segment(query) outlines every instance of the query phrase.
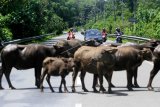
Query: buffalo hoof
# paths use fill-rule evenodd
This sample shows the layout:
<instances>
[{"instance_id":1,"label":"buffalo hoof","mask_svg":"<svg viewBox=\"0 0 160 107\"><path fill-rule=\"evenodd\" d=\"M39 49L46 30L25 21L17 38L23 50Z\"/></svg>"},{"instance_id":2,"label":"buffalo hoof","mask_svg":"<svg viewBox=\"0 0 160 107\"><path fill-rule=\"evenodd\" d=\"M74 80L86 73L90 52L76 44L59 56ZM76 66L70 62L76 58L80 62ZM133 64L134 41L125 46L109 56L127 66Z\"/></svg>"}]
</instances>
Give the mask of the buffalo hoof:
<instances>
[{"instance_id":1,"label":"buffalo hoof","mask_svg":"<svg viewBox=\"0 0 160 107\"><path fill-rule=\"evenodd\" d=\"M100 92L95 88L93 88L93 91L96 93Z\"/></svg>"},{"instance_id":2,"label":"buffalo hoof","mask_svg":"<svg viewBox=\"0 0 160 107\"><path fill-rule=\"evenodd\" d=\"M115 87L115 85L111 84L111 87Z\"/></svg>"},{"instance_id":3,"label":"buffalo hoof","mask_svg":"<svg viewBox=\"0 0 160 107\"><path fill-rule=\"evenodd\" d=\"M75 88L72 88L72 91L73 93L77 91L76 90Z\"/></svg>"},{"instance_id":4,"label":"buffalo hoof","mask_svg":"<svg viewBox=\"0 0 160 107\"><path fill-rule=\"evenodd\" d=\"M15 87L11 86L10 88L14 90L15 89L17 89Z\"/></svg>"},{"instance_id":5,"label":"buffalo hoof","mask_svg":"<svg viewBox=\"0 0 160 107\"><path fill-rule=\"evenodd\" d=\"M36 85L36 86L39 90L40 86L40 85Z\"/></svg>"},{"instance_id":6,"label":"buffalo hoof","mask_svg":"<svg viewBox=\"0 0 160 107\"><path fill-rule=\"evenodd\" d=\"M55 92L53 89L51 91L52 93Z\"/></svg>"},{"instance_id":7,"label":"buffalo hoof","mask_svg":"<svg viewBox=\"0 0 160 107\"><path fill-rule=\"evenodd\" d=\"M129 87L135 87L133 84Z\"/></svg>"},{"instance_id":8,"label":"buffalo hoof","mask_svg":"<svg viewBox=\"0 0 160 107\"><path fill-rule=\"evenodd\" d=\"M38 88L40 88L40 84L38 83L37 83L34 85Z\"/></svg>"},{"instance_id":9,"label":"buffalo hoof","mask_svg":"<svg viewBox=\"0 0 160 107\"><path fill-rule=\"evenodd\" d=\"M107 91L106 90L104 87L102 87L98 90L103 93Z\"/></svg>"},{"instance_id":10,"label":"buffalo hoof","mask_svg":"<svg viewBox=\"0 0 160 107\"><path fill-rule=\"evenodd\" d=\"M149 92L150 91L153 91L154 89L154 88L150 86L151 87L148 87Z\"/></svg>"},{"instance_id":11,"label":"buffalo hoof","mask_svg":"<svg viewBox=\"0 0 160 107\"><path fill-rule=\"evenodd\" d=\"M0 88L0 90L3 90L4 89L1 85Z\"/></svg>"},{"instance_id":12,"label":"buffalo hoof","mask_svg":"<svg viewBox=\"0 0 160 107\"><path fill-rule=\"evenodd\" d=\"M130 91L133 91L132 87L128 87L129 92Z\"/></svg>"},{"instance_id":13,"label":"buffalo hoof","mask_svg":"<svg viewBox=\"0 0 160 107\"><path fill-rule=\"evenodd\" d=\"M62 93L62 91L63 90L59 89L59 93Z\"/></svg>"},{"instance_id":14,"label":"buffalo hoof","mask_svg":"<svg viewBox=\"0 0 160 107\"><path fill-rule=\"evenodd\" d=\"M137 84L135 84L134 86L135 88L139 88L141 87Z\"/></svg>"},{"instance_id":15,"label":"buffalo hoof","mask_svg":"<svg viewBox=\"0 0 160 107\"><path fill-rule=\"evenodd\" d=\"M84 92L90 92L85 88L83 88Z\"/></svg>"},{"instance_id":16,"label":"buffalo hoof","mask_svg":"<svg viewBox=\"0 0 160 107\"><path fill-rule=\"evenodd\" d=\"M103 87L100 89L105 92L107 90Z\"/></svg>"},{"instance_id":17,"label":"buffalo hoof","mask_svg":"<svg viewBox=\"0 0 160 107\"><path fill-rule=\"evenodd\" d=\"M108 94L112 94L114 92L112 90L108 90Z\"/></svg>"}]
</instances>

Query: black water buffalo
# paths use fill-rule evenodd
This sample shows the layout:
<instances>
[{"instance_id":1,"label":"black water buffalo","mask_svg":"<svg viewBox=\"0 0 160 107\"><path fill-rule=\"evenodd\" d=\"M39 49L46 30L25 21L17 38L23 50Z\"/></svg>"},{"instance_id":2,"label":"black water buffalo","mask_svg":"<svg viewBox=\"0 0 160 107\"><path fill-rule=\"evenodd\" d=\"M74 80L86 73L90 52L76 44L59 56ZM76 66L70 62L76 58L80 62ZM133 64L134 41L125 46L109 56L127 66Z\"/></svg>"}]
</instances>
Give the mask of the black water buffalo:
<instances>
[{"instance_id":1,"label":"black water buffalo","mask_svg":"<svg viewBox=\"0 0 160 107\"><path fill-rule=\"evenodd\" d=\"M41 87L41 92L43 92L43 81L45 76L47 75L47 78L46 79L49 85L51 91L54 92L54 91L51 85L50 80L50 76L61 76L61 83L59 88L59 92L62 92L62 84L64 84L64 91L67 92L68 92L66 85L66 83L65 79L66 75L68 75L70 71L73 71L75 65L74 63L74 59L72 58L59 58L51 57L47 57L43 62L43 69L41 78L41 82L40 89Z\"/></svg>"},{"instance_id":2,"label":"black water buffalo","mask_svg":"<svg viewBox=\"0 0 160 107\"><path fill-rule=\"evenodd\" d=\"M103 76L108 77L108 82L109 86L108 88L108 92L111 93L111 78L113 70L113 67L115 63L115 57L114 55L117 50L118 49L112 48L107 48L107 49L102 47L98 47L82 46L75 52L74 57L76 68L75 66L75 71L73 73L73 78L72 91L75 92L75 81L78 71L81 71L81 75L82 89L87 92L88 91L85 86L84 81L84 77L86 72L88 72L99 76L100 86L100 91L105 91L104 87L103 86ZM96 93L97 92L96 87L95 89L96 81L94 81L93 89Z\"/></svg>"},{"instance_id":3,"label":"black water buffalo","mask_svg":"<svg viewBox=\"0 0 160 107\"><path fill-rule=\"evenodd\" d=\"M61 52L61 56L66 57L73 57L74 54L76 50L80 47L85 45L86 46L96 46L101 45L99 43L94 40L83 41L76 39L73 39L69 40L59 40L55 45L59 46L64 47L64 49L62 53Z\"/></svg>"},{"instance_id":4,"label":"black water buffalo","mask_svg":"<svg viewBox=\"0 0 160 107\"><path fill-rule=\"evenodd\" d=\"M36 82L35 84L39 89L40 83L40 79L42 64L43 60L48 56L56 56L60 54L63 49L60 47L55 46L53 47L48 47L43 45L35 44L23 45L13 44L9 44L3 48L1 52L2 68L2 72L0 74L0 89L3 89L1 81L2 79L3 74L5 74L6 78L10 88L13 89L14 89L13 85L11 84L10 77L10 73L13 67L14 67L19 70L23 69L27 69L34 68L35 70L35 78Z\"/></svg>"},{"instance_id":5,"label":"black water buffalo","mask_svg":"<svg viewBox=\"0 0 160 107\"><path fill-rule=\"evenodd\" d=\"M150 73L149 81L147 86L148 88L148 90L153 90L152 83L153 80L155 76L158 72L160 69L160 45L159 45L154 49L153 54L153 65L154 63L153 68Z\"/></svg>"}]
</instances>

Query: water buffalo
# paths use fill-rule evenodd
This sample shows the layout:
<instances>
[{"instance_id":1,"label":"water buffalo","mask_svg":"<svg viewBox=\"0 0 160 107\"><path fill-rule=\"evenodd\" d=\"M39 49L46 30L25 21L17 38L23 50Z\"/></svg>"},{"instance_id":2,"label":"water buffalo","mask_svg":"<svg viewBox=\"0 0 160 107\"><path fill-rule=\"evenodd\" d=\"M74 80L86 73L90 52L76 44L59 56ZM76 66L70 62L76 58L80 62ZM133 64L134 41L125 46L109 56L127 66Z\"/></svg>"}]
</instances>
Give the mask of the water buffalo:
<instances>
[{"instance_id":1,"label":"water buffalo","mask_svg":"<svg viewBox=\"0 0 160 107\"><path fill-rule=\"evenodd\" d=\"M99 43L94 40L83 41L76 39L72 39L70 40L59 40L55 45L59 46L64 47L64 49L62 53L61 52L61 56L66 57L73 57L75 51L80 47L85 45L88 46L96 46L101 45Z\"/></svg>"},{"instance_id":2,"label":"water buffalo","mask_svg":"<svg viewBox=\"0 0 160 107\"><path fill-rule=\"evenodd\" d=\"M3 48L1 52L2 68L2 72L0 74L0 89L3 89L1 82L3 74L5 74L6 78L10 88L13 89L15 89L11 83L10 78L10 73L12 69L12 67L14 67L19 70L23 69L27 69L34 68L35 70L35 78L36 82L35 84L39 89L40 83L40 79L42 64L43 60L48 56L55 56L59 55L60 52L61 54L62 48L60 47L55 46L53 47L49 47L37 44L22 45L14 44L9 44Z\"/></svg>"},{"instance_id":3,"label":"water buffalo","mask_svg":"<svg viewBox=\"0 0 160 107\"><path fill-rule=\"evenodd\" d=\"M153 90L152 83L153 80L155 76L158 72L160 69L160 45L159 45L154 49L153 54L153 61L154 65L153 68L150 73L149 81L147 86L148 88L148 90Z\"/></svg>"},{"instance_id":4,"label":"water buffalo","mask_svg":"<svg viewBox=\"0 0 160 107\"><path fill-rule=\"evenodd\" d=\"M68 92L66 85L66 83L65 79L66 75L68 75L70 71L73 71L74 65L75 67L74 60L73 58L59 58L51 57L47 57L43 62L43 69L41 78L41 82L40 89L41 87L41 92L43 92L43 82L44 78L46 75L47 73L47 77L46 79L52 92L54 92L54 91L50 83L50 76L61 76L61 83L59 88L59 92L62 92L62 84L64 84L64 91L67 92Z\"/></svg>"},{"instance_id":5,"label":"water buffalo","mask_svg":"<svg viewBox=\"0 0 160 107\"><path fill-rule=\"evenodd\" d=\"M134 78L134 83L135 87L139 87L138 83L137 82L137 74L138 68L142 63L144 60L148 60L151 61L152 59L152 53L150 49L143 48L145 49L141 50L140 50L130 46L122 46L124 47L120 47L116 48L118 49L116 53L115 54L115 64L113 68L114 71L125 70L127 71L127 87L129 91L133 90L132 87L133 87L132 82L133 75L135 79ZM112 84L111 82L111 86L115 86ZM108 80L107 77L106 79ZM106 48L108 48L107 46Z\"/></svg>"},{"instance_id":6,"label":"water buffalo","mask_svg":"<svg viewBox=\"0 0 160 107\"><path fill-rule=\"evenodd\" d=\"M119 47L117 48L121 50L121 47L125 47L123 48L127 47L131 47L139 50L143 50L143 55L142 53L143 57L143 60L146 60L151 61L152 59L152 52L155 47L159 42L154 40L151 40L151 41L141 44L133 43L119 44L114 44L116 43L111 44L107 44L106 46L115 47ZM138 88L139 86L137 82L137 70L135 70L134 74L133 72L134 80L134 84L131 86L136 87ZM122 51L125 51L129 48L127 48ZM124 53L124 56L122 55L124 58L125 54ZM129 52L128 55L130 55ZM138 69L138 67L135 68ZM117 52L119 52L118 50ZM123 70L125 70L124 68ZM123 55L123 52L122 53ZM123 60L122 61L123 63Z\"/></svg>"},{"instance_id":7,"label":"water buffalo","mask_svg":"<svg viewBox=\"0 0 160 107\"><path fill-rule=\"evenodd\" d=\"M98 47L82 46L76 51L74 55L75 65L75 71L73 73L73 77L72 92L75 92L75 81L78 71L81 71L81 76L80 76L82 84L82 89L87 92L88 91L85 86L84 81L84 77L86 72L88 72L99 76L100 86L100 91L105 91L105 90L103 86L103 75L108 77L108 82L109 86L108 88L108 92L111 93L111 78L113 70L113 67L115 63L115 58L114 53L118 50L114 48L107 48ZM96 93L97 92L96 87L95 89L96 81L94 81L93 89Z\"/></svg>"},{"instance_id":8,"label":"water buffalo","mask_svg":"<svg viewBox=\"0 0 160 107\"><path fill-rule=\"evenodd\" d=\"M116 53L115 52L116 60L116 61L114 69L116 71L122 70L126 70L127 72L127 87L129 90L133 90L132 87L132 77L135 76L134 83L135 87L139 87L138 83L137 82L137 74L138 68L142 63L144 60L148 60L151 61L152 59L152 52L148 49L139 50L129 46L124 46L126 47L119 47Z\"/></svg>"}]
</instances>

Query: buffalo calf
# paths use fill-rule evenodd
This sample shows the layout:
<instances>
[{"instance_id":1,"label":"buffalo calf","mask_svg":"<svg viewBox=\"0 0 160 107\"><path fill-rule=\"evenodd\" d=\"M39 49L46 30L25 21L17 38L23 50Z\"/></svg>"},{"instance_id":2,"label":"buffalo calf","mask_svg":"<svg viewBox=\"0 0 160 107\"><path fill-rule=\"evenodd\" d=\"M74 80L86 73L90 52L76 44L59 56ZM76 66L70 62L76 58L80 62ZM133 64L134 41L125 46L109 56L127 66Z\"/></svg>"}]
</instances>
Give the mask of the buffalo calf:
<instances>
[{"instance_id":1,"label":"buffalo calf","mask_svg":"<svg viewBox=\"0 0 160 107\"><path fill-rule=\"evenodd\" d=\"M62 84L64 84L64 91L67 92L68 92L66 85L65 77L69 74L69 71L73 71L74 66L74 62L73 58L59 58L51 57L47 57L43 62L43 66L41 79L41 83L40 88L41 88L41 92L43 92L43 82L44 78L46 75L47 73L47 75L46 79L52 92L54 92L54 91L51 85L50 80L50 76L61 76L61 83L59 88L59 92L62 92Z\"/></svg>"}]
</instances>

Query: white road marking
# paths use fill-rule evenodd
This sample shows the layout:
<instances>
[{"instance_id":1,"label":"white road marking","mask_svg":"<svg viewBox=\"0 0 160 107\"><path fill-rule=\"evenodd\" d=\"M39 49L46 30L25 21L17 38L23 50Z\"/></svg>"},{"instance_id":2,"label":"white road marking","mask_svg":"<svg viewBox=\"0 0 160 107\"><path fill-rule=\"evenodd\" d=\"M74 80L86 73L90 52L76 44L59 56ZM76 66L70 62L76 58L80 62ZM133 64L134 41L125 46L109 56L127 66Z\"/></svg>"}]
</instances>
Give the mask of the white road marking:
<instances>
[{"instance_id":1,"label":"white road marking","mask_svg":"<svg viewBox=\"0 0 160 107\"><path fill-rule=\"evenodd\" d=\"M82 104L81 103L77 103L76 105L75 103L75 107L82 107Z\"/></svg>"}]
</instances>

